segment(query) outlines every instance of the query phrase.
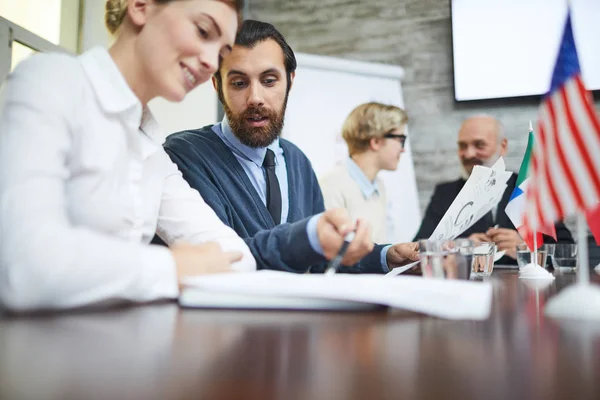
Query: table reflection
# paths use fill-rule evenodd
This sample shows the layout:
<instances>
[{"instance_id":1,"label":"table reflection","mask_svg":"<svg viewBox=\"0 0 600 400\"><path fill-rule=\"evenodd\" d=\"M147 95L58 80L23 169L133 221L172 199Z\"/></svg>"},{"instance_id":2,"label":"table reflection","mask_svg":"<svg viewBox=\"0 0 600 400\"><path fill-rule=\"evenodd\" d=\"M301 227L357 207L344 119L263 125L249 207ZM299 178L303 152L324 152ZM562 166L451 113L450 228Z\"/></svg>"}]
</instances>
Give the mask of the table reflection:
<instances>
[{"instance_id":1,"label":"table reflection","mask_svg":"<svg viewBox=\"0 0 600 400\"><path fill-rule=\"evenodd\" d=\"M370 312L278 312L207 310L181 310L174 304L155 305L100 312L63 314L28 317L0 317L0 399L218 399L360 399L413 398L428 399L451 398L480 399L533 398L556 399L562 398L595 399L600 391L600 325L571 321L555 321L544 316L543 308L549 298L566 285L573 282L574 276L557 276L556 280L544 286L524 283L514 271L497 271L488 279L493 285L493 300L490 318L484 321L450 321L397 310Z\"/></svg>"}]
</instances>

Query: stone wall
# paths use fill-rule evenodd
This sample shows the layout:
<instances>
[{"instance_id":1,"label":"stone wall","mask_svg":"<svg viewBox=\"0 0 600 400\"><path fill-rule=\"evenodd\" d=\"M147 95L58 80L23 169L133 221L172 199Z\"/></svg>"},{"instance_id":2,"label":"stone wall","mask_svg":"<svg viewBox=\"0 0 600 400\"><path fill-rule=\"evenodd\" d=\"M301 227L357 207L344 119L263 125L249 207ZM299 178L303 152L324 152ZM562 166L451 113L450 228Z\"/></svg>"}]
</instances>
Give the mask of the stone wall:
<instances>
[{"instance_id":1,"label":"stone wall","mask_svg":"<svg viewBox=\"0 0 600 400\"><path fill-rule=\"evenodd\" d=\"M248 17L273 23L285 36L295 51L300 52L399 65L405 69L406 75L403 85L406 108L410 118L409 126L421 208L426 207L435 184L440 181L455 179L460 175L456 153L456 136L461 122L467 115L483 113L494 115L503 122L509 141L509 151L506 159L509 170L517 171L525 148L529 119L536 121L539 99L532 98L460 103L454 102L450 0L249 0Z\"/></svg>"}]
</instances>

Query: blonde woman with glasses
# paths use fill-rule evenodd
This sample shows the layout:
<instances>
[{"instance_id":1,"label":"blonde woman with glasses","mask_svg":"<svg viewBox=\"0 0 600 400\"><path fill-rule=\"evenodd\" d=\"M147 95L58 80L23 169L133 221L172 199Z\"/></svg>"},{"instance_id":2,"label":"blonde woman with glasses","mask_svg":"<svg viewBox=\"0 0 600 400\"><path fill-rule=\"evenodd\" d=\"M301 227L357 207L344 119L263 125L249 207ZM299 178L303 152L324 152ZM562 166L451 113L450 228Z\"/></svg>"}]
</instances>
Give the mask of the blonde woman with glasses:
<instances>
[{"instance_id":1,"label":"blonde woman with glasses","mask_svg":"<svg viewBox=\"0 0 600 400\"><path fill-rule=\"evenodd\" d=\"M371 225L372 240L376 243L386 243L390 241L393 228L387 214L387 198L384 184L377 176L381 170L396 171L406 140L405 128L408 119L404 110L392 105L370 102L358 106L349 114L342 128L342 136L348 147L349 157L322 178L320 182L326 209L335 208L345 208L352 219L360 219L368 221Z\"/></svg>"}]
</instances>

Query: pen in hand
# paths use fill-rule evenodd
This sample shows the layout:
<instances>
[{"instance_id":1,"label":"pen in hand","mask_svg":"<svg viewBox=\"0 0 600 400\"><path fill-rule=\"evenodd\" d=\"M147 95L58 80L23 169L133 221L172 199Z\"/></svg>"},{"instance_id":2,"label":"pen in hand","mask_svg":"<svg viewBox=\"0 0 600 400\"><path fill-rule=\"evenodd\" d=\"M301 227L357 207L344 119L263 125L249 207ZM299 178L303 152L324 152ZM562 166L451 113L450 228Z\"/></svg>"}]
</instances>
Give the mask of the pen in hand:
<instances>
[{"instance_id":1,"label":"pen in hand","mask_svg":"<svg viewBox=\"0 0 600 400\"><path fill-rule=\"evenodd\" d=\"M355 232L351 231L344 237L344 241L337 255L331 260L326 269L325 275L329 276L334 275L337 271L348 248L355 236Z\"/></svg>"}]
</instances>

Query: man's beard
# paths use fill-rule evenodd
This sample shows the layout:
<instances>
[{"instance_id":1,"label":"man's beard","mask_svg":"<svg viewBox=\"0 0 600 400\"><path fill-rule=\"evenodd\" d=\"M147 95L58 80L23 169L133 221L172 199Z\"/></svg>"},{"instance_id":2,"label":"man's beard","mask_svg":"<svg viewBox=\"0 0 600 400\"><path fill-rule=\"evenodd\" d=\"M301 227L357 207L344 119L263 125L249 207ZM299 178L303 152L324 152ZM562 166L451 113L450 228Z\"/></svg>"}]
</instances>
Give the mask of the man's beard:
<instances>
[{"instance_id":1,"label":"man's beard","mask_svg":"<svg viewBox=\"0 0 600 400\"><path fill-rule=\"evenodd\" d=\"M467 180L471 174L475 166L479 165L487 167L491 167L500 157L500 149L498 152L491 157L486 160L476 158L466 159L461 159L461 177L465 180Z\"/></svg>"},{"instance_id":2,"label":"man's beard","mask_svg":"<svg viewBox=\"0 0 600 400\"><path fill-rule=\"evenodd\" d=\"M249 107L240 114L234 114L227 104L223 102L224 111L232 131L241 143L253 148L264 148L271 144L275 139L281 135L284 123L284 118L287 105L287 94L281 110L279 113L272 109L264 107ZM268 124L262 127L249 127L248 118L257 117L268 117Z\"/></svg>"}]
</instances>

